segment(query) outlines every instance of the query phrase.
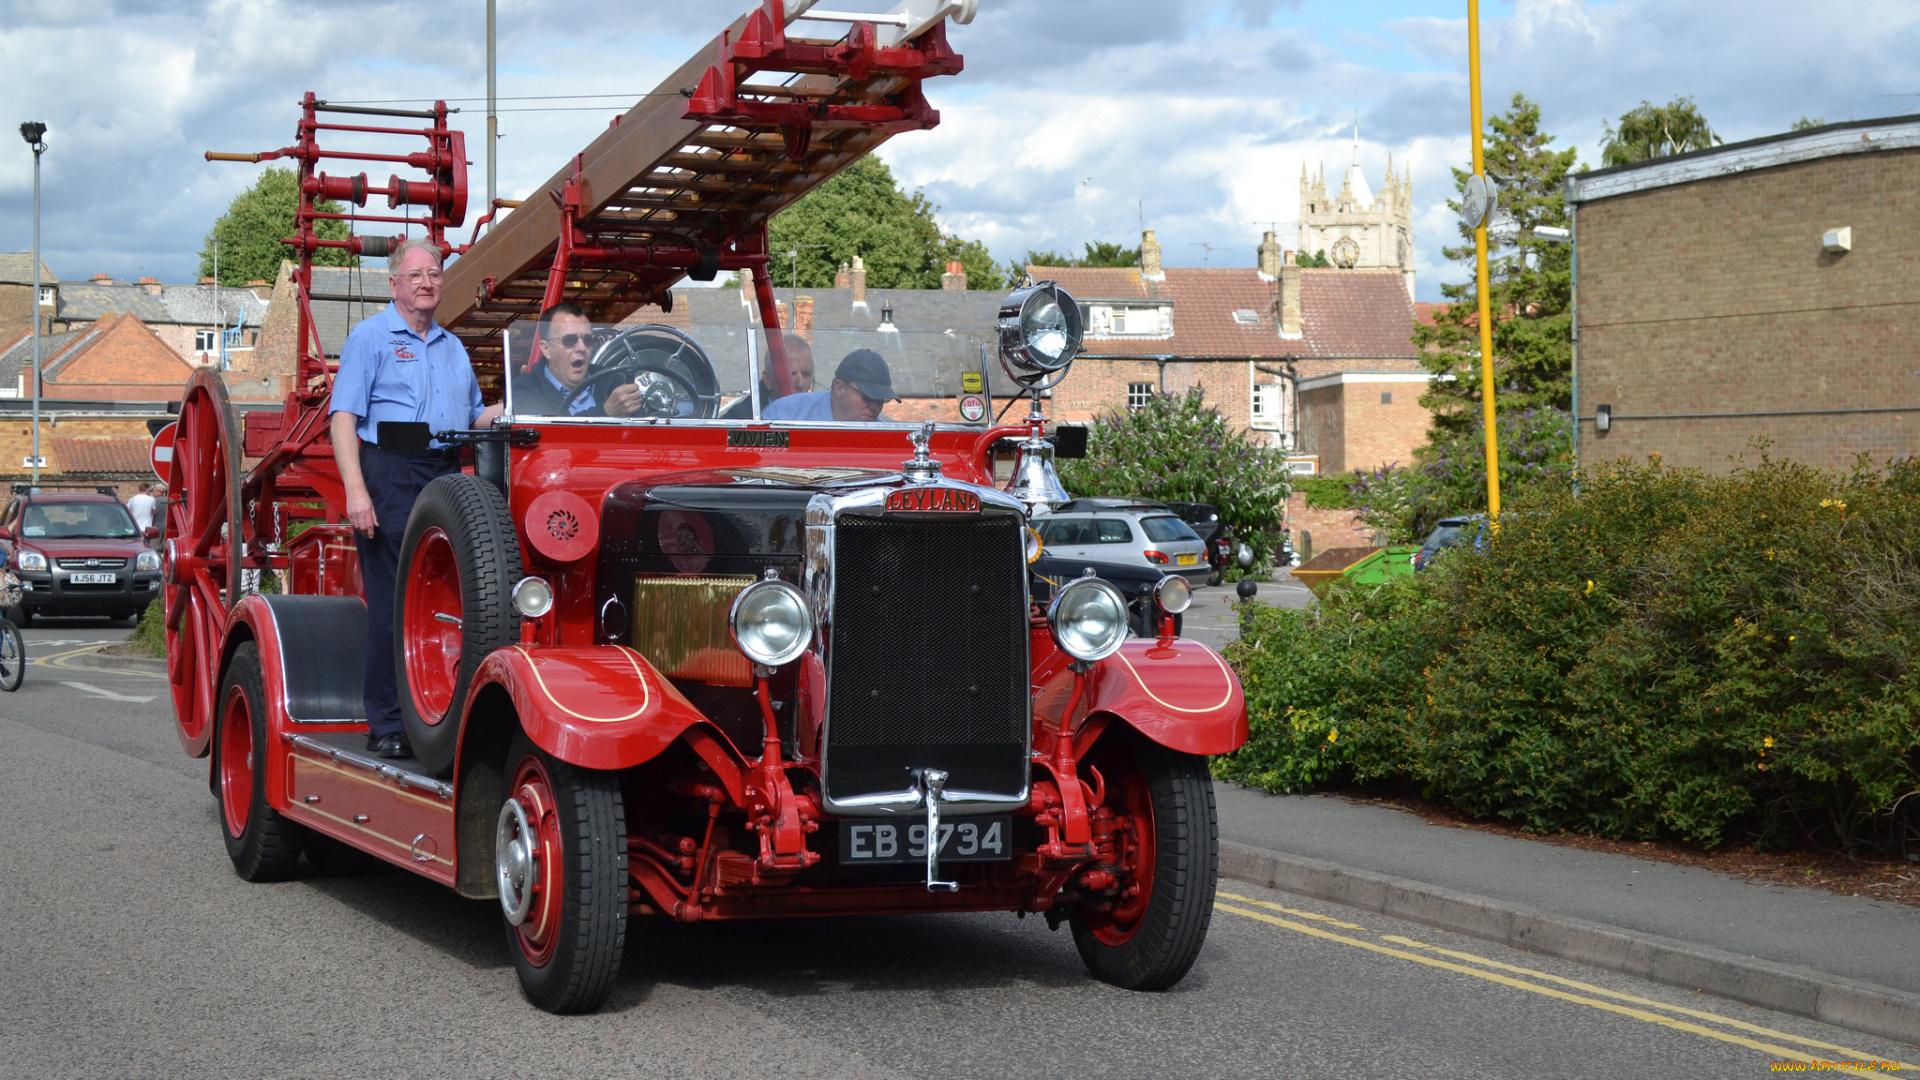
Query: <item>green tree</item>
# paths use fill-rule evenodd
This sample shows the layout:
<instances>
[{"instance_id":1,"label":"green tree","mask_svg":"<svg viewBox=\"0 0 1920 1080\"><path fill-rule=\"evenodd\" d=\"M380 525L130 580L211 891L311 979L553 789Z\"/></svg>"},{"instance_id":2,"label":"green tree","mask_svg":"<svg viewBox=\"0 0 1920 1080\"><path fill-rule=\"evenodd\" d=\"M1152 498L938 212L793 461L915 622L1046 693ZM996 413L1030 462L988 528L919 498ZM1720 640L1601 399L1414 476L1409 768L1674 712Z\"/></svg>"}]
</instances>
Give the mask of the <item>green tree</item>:
<instances>
[{"instance_id":1,"label":"green tree","mask_svg":"<svg viewBox=\"0 0 1920 1080\"><path fill-rule=\"evenodd\" d=\"M770 224L770 246L775 258L774 281L786 285L789 277L801 288L831 288L839 266L860 255L865 261L868 285L875 288L938 289L947 262L958 259L966 272L970 289L996 290L1005 287L1005 278L983 244L943 233L935 217L939 208L920 192L904 193L884 162L871 154L858 160L774 217Z\"/></svg>"},{"instance_id":2,"label":"green tree","mask_svg":"<svg viewBox=\"0 0 1920 1080\"><path fill-rule=\"evenodd\" d=\"M1562 184L1576 161L1576 149L1552 150L1553 137L1540 129L1540 107L1516 93L1507 113L1490 118L1491 135L1485 149L1485 172L1499 189L1497 209L1488 231L1490 298L1493 313L1497 403L1504 409L1570 408L1571 397L1571 253L1567 246L1534 238L1539 226L1567 227L1569 217L1562 198ZM1465 284L1441 286L1449 304L1438 312L1434 326L1416 325L1412 342L1422 350L1422 363L1436 376L1420 401L1432 412L1436 433L1457 434L1479 423L1480 386L1477 287L1471 278ZM1462 245L1442 249L1446 257L1472 268L1475 258L1472 231L1461 224ZM1454 169L1456 188L1463 190L1470 172ZM1447 204L1458 212L1458 199Z\"/></svg>"},{"instance_id":3,"label":"green tree","mask_svg":"<svg viewBox=\"0 0 1920 1080\"><path fill-rule=\"evenodd\" d=\"M1097 241L1083 244L1084 255L1073 256L1050 250L1028 250L1025 259L1015 267L1017 273L1024 274L1027 266L1095 268L1137 267L1140 262L1140 247L1127 248L1116 243Z\"/></svg>"},{"instance_id":4,"label":"green tree","mask_svg":"<svg viewBox=\"0 0 1920 1080\"><path fill-rule=\"evenodd\" d=\"M226 213L218 219L204 241L199 263L199 277L214 277L216 237L219 243L219 283L224 286L239 286L253 280L274 281L283 260L293 257L292 249L279 241L293 236L298 204L298 173L290 168L270 167L262 171L254 185L233 199ZM313 264L325 266L358 266L358 258L339 248L321 248L314 253ZM315 230L321 239L344 240L351 234L348 222L325 220L316 223ZM343 205L323 199L316 203L316 209L328 213L345 213Z\"/></svg>"},{"instance_id":5,"label":"green tree","mask_svg":"<svg viewBox=\"0 0 1920 1080\"><path fill-rule=\"evenodd\" d=\"M1323 248L1313 254L1301 253L1296 256L1296 264L1304 268L1331 268L1333 264Z\"/></svg>"},{"instance_id":6,"label":"green tree","mask_svg":"<svg viewBox=\"0 0 1920 1080\"><path fill-rule=\"evenodd\" d=\"M1605 166L1623 165L1698 149L1705 149L1724 142L1713 130L1690 97L1677 97L1664 106L1655 106L1646 100L1621 116L1618 128L1606 124L1601 163Z\"/></svg>"},{"instance_id":7,"label":"green tree","mask_svg":"<svg viewBox=\"0 0 1920 1080\"><path fill-rule=\"evenodd\" d=\"M1062 484L1076 496L1115 496L1212 503L1220 509L1223 519L1254 547L1259 561L1266 563L1283 522L1285 504L1290 488L1282 454L1252 443L1245 432L1230 427L1196 387L1184 394L1155 395L1146 407L1101 415L1090 433L1087 457L1060 462Z\"/></svg>"},{"instance_id":8,"label":"green tree","mask_svg":"<svg viewBox=\"0 0 1920 1080\"><path fill-rule=\"evenodd\" d=\"M1811 118L1804 115L1792 124L1791 131L1801 131L1823 126L1827 123L1823 117L1817 117Z\"/></svg>"}]
</instances>

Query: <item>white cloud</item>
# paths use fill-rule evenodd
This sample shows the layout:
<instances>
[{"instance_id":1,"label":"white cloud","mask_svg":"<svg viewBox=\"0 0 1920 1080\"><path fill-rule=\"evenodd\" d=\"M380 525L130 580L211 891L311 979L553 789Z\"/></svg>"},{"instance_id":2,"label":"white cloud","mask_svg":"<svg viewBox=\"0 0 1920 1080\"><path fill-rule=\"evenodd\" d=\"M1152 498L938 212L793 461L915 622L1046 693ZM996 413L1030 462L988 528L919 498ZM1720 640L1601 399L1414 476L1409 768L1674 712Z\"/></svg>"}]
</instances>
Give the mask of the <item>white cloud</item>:
<instances>
[{"instance_id":1,"label":"white cloud","mask_svg":"<svg viewBox=\"0 0 1920 1080\"><path fill-rule=\"evenodd\" d=\"M1301 165L1337 172L1352 154L1346 124L1359 102L1362 163L1376 188L1388 157L1414 177L1416 262L1423 300L1463 274L1439 252L1455 240L1448 168L1467 159L1465 27L1450 1L1376 17L1338 0L983 0L976 22L950 32L968 70L927 85L942 126L894 138L880 152L906 182L926 188L952 230L986 241L1002 260L1036 247L1076 250L1089 239L1134 242L1143 210L1173 263L1211 263L1251 266L1263 221L1279 220L1287 242ZM373 0L0 0L0 95L19 119L47 121L44 244L59 273L191 278L204 232L254 170L202 162L201 151L274 149L292 140L298 94L310 89L334 100L480 96L485 86L480 6ZM1802 114L1836 120L1920 111L1920 80L1920 29L1910 4L1864 0L1846 12L1784 1L1520 0L1486 7L1482 39L1489 113L1522 91L1542 106L1546 128L1595 162L1602 124L1639 102L1690 94L1728 140L1779 132ZM650 90L749 3L735 0L634 5L626 0L501 0L499 92L503 95L633 93ZM530 194L620 111L611 100L502 102L503 109L566 105L582 112L502 112L499 190L508 197ZM27 247L31 156L10 137L0 144L0 250ZM461 101L477 190L482 183L481 103ZM882 9L892 0L835 0L833 7Z\"/></svg>"}]
</instances>

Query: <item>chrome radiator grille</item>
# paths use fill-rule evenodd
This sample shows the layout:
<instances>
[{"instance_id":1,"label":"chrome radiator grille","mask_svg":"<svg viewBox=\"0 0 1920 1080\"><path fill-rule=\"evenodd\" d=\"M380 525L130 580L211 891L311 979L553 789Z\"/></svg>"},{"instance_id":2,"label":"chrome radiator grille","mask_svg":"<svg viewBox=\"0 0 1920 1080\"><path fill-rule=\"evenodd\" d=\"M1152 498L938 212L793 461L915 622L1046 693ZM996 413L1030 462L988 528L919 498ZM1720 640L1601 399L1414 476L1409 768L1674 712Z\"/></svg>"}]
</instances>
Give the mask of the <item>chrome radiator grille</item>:
<instances>
[{"instance_id":1,"label":"chrome radiator grille","mask_svg":"<svg viewBox=\"0 0 1920 1080\"><path fill-rule=\"evenodd\" d=\"M836 521L826 756L831 795L837 800L913 787L912 769L939 768L950 773L949 788L1011 795L1025 789L1029 724L1027 599L1021 521L1014 515L937 519L844 515Z\"/></svg>"}]
</instances>

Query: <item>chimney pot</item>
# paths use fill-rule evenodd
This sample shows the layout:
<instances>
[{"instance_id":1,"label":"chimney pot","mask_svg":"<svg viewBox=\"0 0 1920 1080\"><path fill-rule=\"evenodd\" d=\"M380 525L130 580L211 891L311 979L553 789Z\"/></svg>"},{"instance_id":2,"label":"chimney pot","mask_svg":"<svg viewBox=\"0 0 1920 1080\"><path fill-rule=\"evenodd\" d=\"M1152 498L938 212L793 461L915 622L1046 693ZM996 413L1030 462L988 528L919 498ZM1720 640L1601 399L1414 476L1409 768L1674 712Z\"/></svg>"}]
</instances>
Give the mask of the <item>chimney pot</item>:
<instances>
[{"instance_id":1,"label":"chimney pot","mask_svg":"<svg viewBox=\"0 0 1920 1080\"><path fill-rule=\"evenodd\" d=\"M137 284L144 288L151 295L157 297L162 294L162 287L156 278L148 277L143 277L138 280Z\"/></svg>"},{"instance_id":2,"label":"chimney pot","mask_svg":"<svg viewBox=\"0 0 1920 1080\"><path fill-rule=\"evenodd\" d=\"M1141 248L1142 276L1151 280L1164 280L1164 273L1162 267L1162 249L1155 237L1155 230L1143 230Z\"/></svg>"},{"instance_id":3,"label":"chimney pot","mask_svg":"<svg viewBox=\"0 0 1920 1080\"><path fill-rule=\"evenodd\" d=\"M834 288L838 290L844 290L850 288L850 269L848 263L842 262L839 267L835 277Z\"/></svg>"},{"instance_id":4,"label":"chimney pot","mask_svg":"<svg viewBox=\"0 0 1920 1080\"><path fill-rule=\"evenodd\" d=\"M1276 240L1275 231L1266 231L1257 249L1257 265L1260 274L1269 279L1277 277L1280 269L1284 265L1285 257L1283 250Z\"/></svg>"},{"instance_id":5,"label":"chimney pot","mask_svg":"<svg viewBox=\"0 0 1920 1080\"><path fill-rule=\"evenodd\" d=\"M1276 298L1277 320L1281 337L1296 338L1302 336L1302 307L1301 300L1302 268L1290 260L1280 267L1277 275L1278 291Z\"/></svg>"},{"instance_id":6,"label":"chimney pot","mask_svg":"<svg viewBox=\"0 0 1920 1080\"><path fill-rule=\"evenodd\" d=\"M114 279L111 274L103 273L97 273L90 278L91 282L97 284L112 284Z\"/></svg>"},{"instance_id":7,"label":"chimney pot","mask_svg":"<svg viewBox=\"0 0 1920 1080\"><path fill-rule=\"evenodd\" d=\"M942 278L942 290L947 291L966 291L968 287L966 274L962 263L956 260L947 262L946 270Z\"/></svg>"},{"instance_id":8,"label":"chimney pot","mask_svg":"<svg viewBox=\"0 0 1920 1080\"><path fill-rule=\"evenodd\" d=\"M849 286L852 294L851 301L855 304L866 304L867 273L862 256L855 255L849 273Z\"/></svg>"}]
</instances>

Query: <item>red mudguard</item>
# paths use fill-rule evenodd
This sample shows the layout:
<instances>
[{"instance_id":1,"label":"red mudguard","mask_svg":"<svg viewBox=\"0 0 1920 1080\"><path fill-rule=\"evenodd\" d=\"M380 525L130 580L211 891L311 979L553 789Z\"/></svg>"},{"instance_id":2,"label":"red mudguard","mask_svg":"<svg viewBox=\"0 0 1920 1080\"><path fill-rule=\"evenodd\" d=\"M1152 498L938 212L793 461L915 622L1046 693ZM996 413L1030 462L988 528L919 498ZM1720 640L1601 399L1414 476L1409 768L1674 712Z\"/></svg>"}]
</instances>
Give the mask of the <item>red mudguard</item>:
<instances>
[{"instance_id":1,"label":"red mudguard","mask_svg":"<svg viewBox=\"0 0 1920 1080\"><path fill-rule=\"evenodd\" d=\"M477 672L468 709L487 685L499 685L509 693L523 731L537 745L560 760L582 767L600 770L624 769L653 759L692 725L707 719L637 652L622 645L591 647L506 647L492 653Z\"/></svg>"},{"instance_id":2,"label":"red mudguard","mask_svg":"<svg viewBox=\"0 0 1920 1080\"><path fill-rule=\"evenodd\" d=\"M1086 696L1075 708L1074 728L1080 729L1083 717L1106 713L1121 719L1158 744L1180 752L1202 755L1224 754L1239 748L1249 737L1247 709L1241 684L1220 656L1205 645L1186 639L1140 639L1130 639L1117 654L1095 664L1089 672ZM1073 682L1066 655L1056 651L1044 659L1033 680L1040 689L1034 707L1042 722L1057 729L1060 714L1070 697Z\"/></svg>"}]
</instances>

